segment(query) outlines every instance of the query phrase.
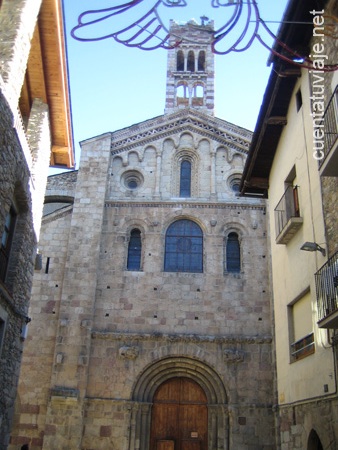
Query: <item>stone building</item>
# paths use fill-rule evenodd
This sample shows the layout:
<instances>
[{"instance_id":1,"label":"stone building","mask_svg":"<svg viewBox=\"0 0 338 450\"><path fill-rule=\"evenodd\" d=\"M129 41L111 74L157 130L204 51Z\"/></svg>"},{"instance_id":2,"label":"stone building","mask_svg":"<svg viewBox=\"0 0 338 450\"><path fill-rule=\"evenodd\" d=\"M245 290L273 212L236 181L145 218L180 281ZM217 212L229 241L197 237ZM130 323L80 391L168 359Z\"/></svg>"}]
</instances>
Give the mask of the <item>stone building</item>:
<instances>
[{"instance_id":1,"label":"stone building","mask_svg":"<svg viewBox=\"0 0 338 450\"><path fill-rule=\"evenodd\" d=\"M27 443L31 450L43 449L188 450L252 449L269 450L276 448L274 410L275 396L267 238L265 201L261 199L238 198L238 189L251 138L251 132L214 116L214 59L209 42L213 24L200 25L190 22L184 25L171 24L175 33L187 38L179 47L168 51L167 93L164 115L83 141L80 171L49 177L39 248L42 256L42 269L35 274L30 314L32 318L26 343L10 450Z\"/></svg>"},{"instance_id":2,"label":"stone building","mask_svg":"<svg viewBox=\"0 0 338 450\"><path fill-rule=\"evenodd\" d=\"M11 421L13 414L23 346L28 318L28 310L38 236L40 227L46 182L49 164L70 167L74 165L73 156L69 98L62 23L61 2L49 0L1 0L0 5L0 231L1 239L0 262L0 448L5 450L9 441Z\"/></svg>"},{"instance_id":3,"label":"stone building","mask_svg":"<svg viewBox=\"0 0 338 450\"><path fill-rule=\"evenodd\" d=\"M337 64L338 7L336 1L329 0L301 2L294 0L289 3L275 46L275 51L280 51L282 41L291 49L302 50L303 54L309 54L315 62L306 70L272 57L273 67L245 167L241 189L244 194L265 196L269 198L271 248L277 370L278 406L281 435L281 450L309 449L336 449L338 440L337 357L338 301L337 195L338 191L338 101L337 93L338 71L326 71L323 65Z\"/></svg>"}]
</instances>

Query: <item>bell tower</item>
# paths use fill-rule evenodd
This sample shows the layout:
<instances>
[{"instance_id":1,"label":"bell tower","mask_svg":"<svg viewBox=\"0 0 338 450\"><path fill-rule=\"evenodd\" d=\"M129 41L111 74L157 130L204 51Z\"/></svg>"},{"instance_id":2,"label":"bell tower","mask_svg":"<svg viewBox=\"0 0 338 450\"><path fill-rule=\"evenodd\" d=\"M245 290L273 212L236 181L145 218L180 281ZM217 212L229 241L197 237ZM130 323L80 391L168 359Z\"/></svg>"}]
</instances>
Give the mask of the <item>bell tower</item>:
<instances>
[{"instance_id":1,"label":"bell tower","mask_svg":"<svg viewBox=\"0 0 338 450\"><path fill-rule=\"evenodd\" d=\"M174 45L179 40L180 45L168 51L166 98L165 113L170 113L185 108L193 108L210 115L214 116L214 56L211 47L214 29L214 23L211 21L205 24L199 25L193 19L182 26L171 20L170 24L171 43Z\"/></svg>"}]
</instances>

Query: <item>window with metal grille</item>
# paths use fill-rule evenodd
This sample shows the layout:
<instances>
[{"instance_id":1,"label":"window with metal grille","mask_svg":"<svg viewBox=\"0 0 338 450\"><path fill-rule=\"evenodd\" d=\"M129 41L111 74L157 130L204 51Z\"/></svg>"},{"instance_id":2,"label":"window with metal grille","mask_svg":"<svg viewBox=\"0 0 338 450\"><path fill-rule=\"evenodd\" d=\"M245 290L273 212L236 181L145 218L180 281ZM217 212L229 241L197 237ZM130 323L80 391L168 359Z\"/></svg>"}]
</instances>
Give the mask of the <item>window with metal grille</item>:
<instances>
[{"instance_id":1,"label":"window with metal grille","mask_svg":"<svg viewBox=\"0 0 338 450\"><path fill-rule=\"evenodd\" d=\"M187 219L183 219L172 223L168 228L165 241L165 253L164 270L168 272L182 272L199 273L203 272L203 233L199 225L192 221Z\"/></svg>"},{"instance_id":2,"label":"window with metal grille","mask_svg":"<svg viewBox=\"0 0 338 450\"><path fill-rule=\"evenodd\" d=\"M1 241L0 262L0 279L5 282L7 272L10 254L14 233L16 219L17 215L13 207L12 207L6 217L4 229L2 235Z\"/></svg>"},{"instance_id":3,"label":"window with metal grille","mask_svg":"<svg viewBox=\"0 0 338 450\"><path fill-rule=\"evenodd\" d=\"M227 238L226 247L226 272L232 272L239 273L241 268L240 255L240 246L238 236L236 232L230 232Z\"/></svg>"},{"instance_id":4,"label":"window with metal grille","mask_svg":"<svg viewBox=\"0 0 338 450\"><path fill-rule=\"evenodd\" d=\"M191 195L191 162L187 160L183 160L181 164L180 169L180 197L190 197Z\"/></svg>"},{"instance_id":5,"label":"window with metal grille","mask_svg":"<svg viewBox=\"0 0 338 450\"><path fill-rule=\"evenodd\" d=\"M140 230L136 229L133 229L130 234L130 238L128 247L127 270L137 271L140 270L141 264L141 251L142 247L141 242L141 234Z\"/></svg>"}]
</instances>

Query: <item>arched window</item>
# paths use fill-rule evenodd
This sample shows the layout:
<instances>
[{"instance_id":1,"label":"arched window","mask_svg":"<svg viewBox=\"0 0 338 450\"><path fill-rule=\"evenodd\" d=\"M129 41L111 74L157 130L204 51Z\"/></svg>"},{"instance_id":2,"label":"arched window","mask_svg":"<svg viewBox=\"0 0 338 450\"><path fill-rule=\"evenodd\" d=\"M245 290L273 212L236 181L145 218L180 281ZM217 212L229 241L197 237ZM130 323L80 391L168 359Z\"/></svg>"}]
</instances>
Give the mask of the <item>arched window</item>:
<instances>
[{"instance_id":1,"label":"arched window","mask_svg":"<svg viewBox=\"0 0 338 450\"><path fill-rule=\"evenodd\" d=\"M179 50L177 53L177 71L184 71L184 55L182 50Z\"/></svg>"},{"instance_id":2,"label":"arched window","mask_svg":"<svg viewBox=\"0 0 338 450\"><path fill-rule=\"evenodd\" d=\"M182 272L199 273L203 272L203 233L200 227L194 222L190 220L184 219L172 223L168 228L165 240L165 253L164 270L168 272Z\"/></svg>"},{"instance_id":3,"label":"arched window","mask_svg":"<svg viewBox=\"0 0 338 450\"><path fill-rule=\"evenodd\" d=\"M188 53L187 68L188 71L193 72L195 71L195 56L193 51L191 49Z\"/></svg>"},{"instance_id":4,"label":"arched window","mask_svg":"<svg viewBox=\"0 0 338 450\"><path fill-rule=\"evenodd\" d=\"M239 273L241 268L240 255L240 248L238 236L236 232L230 232L227 238L226 247L226 272Z\"/></svg>"},{"instance_id":5,"label":"arched window","mask_svg":"<svg viewBox=\"0 0 338 450\"><path fill-rule=\"evenodd\" d=\"M176 96L177 106L180 106L185 107L189 105L189 90L188 86L184 83L180 84L179 84L176 89Z\"/></svg>"},{"instance_id":6,"label":"arched window","mask_svg":"<svg viewBox=\"0 0 338 450\"><path fill-rule=\"evenodd\" d=\"M198 61L198 71L205 71L205 50L204 52L203 50L199 52Z\"/></svg>"},{"instance_id":7,"label":"arched window","mask_svg":"<svg viewBox=\"0 0 338 450\"><path fill-rule=\"evenodd\" d=\"M203 86L198 84L199 85L195 85L193 89L193 97L203 98L204 94L204 91Z\"/></svg>"},{"instance_id":8,"label":"arched window","mask_svg":"<svg viewBox=\"0 0 338 450\"><path fill-rule=\"evenodd\" d=\"M191 195L191 162L187 160L183 160L180 167L180 197L190 197Z\"/></svg>"},{"instance_id":9,"label":"arched window","mask_svg":"<svg viewBox=\"0 0 338 450\"><path fill-rule=\"evenodd\" d=\"M204 100L204 89L202 85L200 84L196 84L193 86L192 97L192 106L196 107L199 106L203 106Z\"/></svg>"},{"instance_id":10,"label":"arched window","mask_svg":"<svg viewBox=\"0 0 338 450\"><path fill-rule=\"evenodd\" d=\"M133 229L130 234L130 237L128 247L127 270L137 271L140 270L141 264L141 233L139 229Z\"/></svg>"},{"instance_id":11,"label":"arched window","mask_svg":"<svg viewBox=\"0 0 338 450\"><path fill-rule=\"evenodd\" d=\"M177 86L176 95L177 97L188 98L189 96L188 89L187 85L183 84L181 84Z\"/></svg>"}]
</instances>

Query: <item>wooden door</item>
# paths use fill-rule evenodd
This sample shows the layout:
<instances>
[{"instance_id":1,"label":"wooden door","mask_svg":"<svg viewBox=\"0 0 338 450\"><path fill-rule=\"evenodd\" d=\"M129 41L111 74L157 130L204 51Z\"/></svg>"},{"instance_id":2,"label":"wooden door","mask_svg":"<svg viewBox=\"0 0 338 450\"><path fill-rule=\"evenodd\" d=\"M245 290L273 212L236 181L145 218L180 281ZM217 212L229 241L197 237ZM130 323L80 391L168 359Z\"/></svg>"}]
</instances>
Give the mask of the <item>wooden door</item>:
<instances>
[{"instance_id":1,"label":"wooden door","mask_svg":"<svg viewBox=\"0 0 338 450\"><path fill-rule=\"evenodd\" d=\"M157 390L154 396L152 414L152 421L150 443L150 450L164 450L168 449L181 450L207 450L207 436L208 432L207 427L208 418L207 411L207 401L205 393L199 384L190 379L181 377L183 378L173 378L163 383ZM169 442L174 443L174 447L169 447Z\"/></svg>"}]
</instances>

